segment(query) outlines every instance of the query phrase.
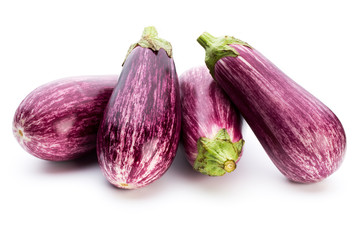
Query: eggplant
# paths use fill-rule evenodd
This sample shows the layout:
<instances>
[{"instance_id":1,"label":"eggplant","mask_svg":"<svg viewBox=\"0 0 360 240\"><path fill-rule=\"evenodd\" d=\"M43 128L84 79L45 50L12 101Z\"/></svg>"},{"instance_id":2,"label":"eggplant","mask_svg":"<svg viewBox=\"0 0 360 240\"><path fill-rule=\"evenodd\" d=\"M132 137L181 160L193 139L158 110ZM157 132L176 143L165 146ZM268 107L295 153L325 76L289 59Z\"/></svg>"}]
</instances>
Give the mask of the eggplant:
<instances>
[{"instance_id":1,"label":"eggplant","mask_svg":"<svg viewBox=\"0 0 360 240\"><path fill-rule=\"evenodd\" d=\"M205 48L206 52L205 60L211 74L237 107L253 131L270 158L283 175L292 181L302 183L308 183L321 181L337 170L342 163L346 147L346 138L344 128L335 114L323 103L286 75L258 51L245 42L229 36L216 38L205 32L198 38L198 42Z\"/></svg>"},{"instance_id":2,"label":"eggplant","mask_svg":"<svg viewBox=\"0 0 360 240\"><path fill-rule=\"evenodd\" d=\"M232 172L236 168L236 164L239 160L242 153L242 149L244 142L241 131L242 123L242 118L238 111L228 97L213 79L206 66L198 66L187 71L180 76L180 86L182 113L182 140L187 160L196 171L211 176L221 176L228 172Z\"/></svg>"},{"instance_id":3,"label":"eggplant","mask_svg":"<svg viewBox=\"0 0 360 240\"><path fill-rule=\"evenodd\" d=\"M23 148L32 155L41 159L53 161L62 161L76 159L88 153L96 148L96 137L98 128L105 108L118 79L118 75L108 75L104 76L86 76L70 77L56 80L41 86L32 91L20 104L15 113L13 120L13 132L16 139Z\"/></svg>"},{"instance_id":4,"label":"eggplant","mask_svg":"<svg viewBox=\"0 0 360 240\"><path fill-rule=\"evenodd\" d=\"M128 189L140 188L149 184L162 176L170 166L175 156L179 142L181 125L180 96L178 79L174 62L172 56L172 49L170 43L158 37L156 29L148 26L144 31L141 40L130 47L118 82L106 107L103 119L98 132L97 147L97 152L99 164L107 180L113 185L119 188Z\"/></svg>"}]
</instances>

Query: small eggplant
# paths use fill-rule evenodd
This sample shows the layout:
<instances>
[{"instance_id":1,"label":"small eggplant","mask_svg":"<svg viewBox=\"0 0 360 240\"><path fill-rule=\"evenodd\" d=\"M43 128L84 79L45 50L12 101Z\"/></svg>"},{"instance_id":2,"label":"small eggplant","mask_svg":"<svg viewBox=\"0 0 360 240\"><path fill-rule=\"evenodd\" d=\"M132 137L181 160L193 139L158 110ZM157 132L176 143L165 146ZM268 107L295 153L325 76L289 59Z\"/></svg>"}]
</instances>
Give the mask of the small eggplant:
<instances>
[{"instance_id":1,"label":"small eggplant","mask_svg":"<svg viewBox=\"0 0 360 240\"><path fill-rule=\"evenodd\" d=\"M179 83L172 55L172 49L170 43L158 37L155 27L149 27L144 30L141 40L131 46L123 66L119 81L114 90L105 111L103 120L99 128L97 146L98 161L105 176L110 183L119 188L132 189L143 187L161 177L171 165L176 153L180 136L181 122Z\"/></svg>"},{"instance_id":2,"label":"small eggplant","mask_svg":"<svg viewBox=\"0 0 360 240\"><path fill-rule=\"evenodd\" d=\"M32 91L20 104L15 113L13 121L13 132L20 145L29 153L41 159L55 161L63 161L78 158L96 148L96 134L106 105L117 82L118 76L114 75L107 76L92 76L70 77L57 80L41 86Z\"/></svg>"},{"instance_id":3,"label":"small eggplant","mask_svg":"<svg viewBox=\"0 0 360 240\"><path fill-rule=\"evenodd\" d=\"M227 172L231 172L236 168L236 164L239 160L241 155L244 142L242 138L241 129L242 124L240 114L224 92L213 79L205 65L188 70L180 76L180 85L182 112L182 139L187 159L196 171L211 176L219 176L223 175Z\"/></svg>"},{"instance_id":4,"label":"small eggplant","mask_svg":"<svg viewBox=\"0 0 360 240\"><path fill-rule=\"evenodd\" d=\"M228 36L216 38L205 32L197 40L206 49L206 64L215 80L224 90L238 108L271 159L278 169L290 180L303 183L317 182L327 177L339 168L342 162L346 146L346 138L342 124L333 112L319 100L287 76L259 52L243 41Z\"/></svg>"}]
</instances>

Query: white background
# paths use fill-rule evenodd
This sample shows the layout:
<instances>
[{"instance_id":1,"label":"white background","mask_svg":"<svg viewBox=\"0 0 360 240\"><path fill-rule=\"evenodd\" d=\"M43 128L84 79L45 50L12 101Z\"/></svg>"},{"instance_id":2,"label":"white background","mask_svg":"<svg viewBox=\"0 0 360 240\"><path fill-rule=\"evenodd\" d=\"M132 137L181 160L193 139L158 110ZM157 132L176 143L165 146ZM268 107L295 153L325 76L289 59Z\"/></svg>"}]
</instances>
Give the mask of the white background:
<instances>
[{"instance_id":1,"label":"white background","mask_svg":"<svg viewBox=\"0 0 360 240\"><path fill-rule=\"evenodd\" d=\"M305 1L157 1L19 1L13 0L0 2L0 59L1 103L0 214L0 239L229 239L359 239L360 168L359 145L359 92L360 18L358 1ZM190 67L203 64L204 51L195 40L205 30L216 36L227 35L235 36L249 43L274 62L278 67L331 108L343 123L347 136L347 154L340 169L324 181L314 184L295 184L286 180L274 166L248 127L244 127L245 152L235 172L222 177L214 178L201 175L193 171L185 160L181 148L172 166L164 176L149 186L136 190L120 190L113 187L105 180L95 160L87 161L55 163L38 159L23 151L12 135L11 125L14 112L21 100L36 87L49 81L67 76L96 74L119 74L128 47L140 38L143 28L150 25L156 26L160 36L172 43L175 63L179 75Z\"/></svg>"}]
</instances>

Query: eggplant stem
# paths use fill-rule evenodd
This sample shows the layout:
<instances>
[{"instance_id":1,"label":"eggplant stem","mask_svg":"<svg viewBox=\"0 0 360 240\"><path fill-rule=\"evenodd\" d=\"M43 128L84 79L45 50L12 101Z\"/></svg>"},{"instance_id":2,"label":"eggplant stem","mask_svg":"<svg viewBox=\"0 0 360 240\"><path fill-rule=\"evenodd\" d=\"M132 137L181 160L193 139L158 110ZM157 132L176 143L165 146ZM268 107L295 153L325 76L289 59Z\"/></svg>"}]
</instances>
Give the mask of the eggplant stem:
<instances>
[{"instance_id":1,"label":"eggplant stem","mask_svg":"<svg viewBox=\"0 0 360 240\"><path fill-rule=\"evenodd\" d=\"M200 45L205 49L210 48L213 43L216 39L215 37L210 34L206 32L204 32L197 40Z\"/></svg>"},{"instance_id":2,"label":"eggplant stem","mask_svg":"<svg viewBox=\"0 0 360 240\"><path fill-rule=\"evenodd\" d=\"M213 139L203 137L199 138L197 145L198 151L198 155L194 163L194 169L199 172L206 175L213 176L222 176L227 172L231 172L235 170L236 166L236 162L240 155L244 142L242 139L237 142L232 142L229 135L225 129L220 129L219 131Z\"/></svg>"},{"instance_id":3,"label":"eggplant stem","mask_svg":"<svg viewBox=\"0 0 360 240\"><path fill-rule=\"evenodd\" d=\"M243 45L252 48L250 45L245 42L230 36L219 37L215 37L205 31L201 36L199 36L197 40L201 46L205 49L206 54L205 58L205 62L211 74L215 81L217 80L214 75L215 65L217 61L224 57L237 57L239 54L234 48L229 45L234 44Z\"/></svg>"},{"instance_id":4,"label":"eggplant stem","mask_svg":"<svg viewBox=\"0 0 360 240\"><path fill-rule=\"evenodd\" d=\"M170 42L158 37L158 34L156 28L152 26L144 28L141 39L137 42L131 45L128 51L124 61L122 65L124 65L125 62L127 58L132 51L132 50L138 46L142 47L143 48L147 48L151 49L155 53L159 51L160 49L164 49L166 52L169 58L172 58L172 47L170 43Z\"/></svg>"}]
</instances>

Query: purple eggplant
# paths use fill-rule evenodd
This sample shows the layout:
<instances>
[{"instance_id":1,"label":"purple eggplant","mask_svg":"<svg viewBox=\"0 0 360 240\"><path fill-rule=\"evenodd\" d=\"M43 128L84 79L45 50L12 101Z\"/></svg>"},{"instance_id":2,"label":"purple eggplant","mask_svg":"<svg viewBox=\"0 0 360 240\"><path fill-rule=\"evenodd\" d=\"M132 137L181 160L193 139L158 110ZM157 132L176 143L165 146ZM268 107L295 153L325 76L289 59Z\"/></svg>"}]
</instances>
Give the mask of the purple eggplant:
<instances>
[{"instance_id":1,"label":"purple eggplant","mask_svg":"<svg viewBox=\"0 0 360 240\"><path fill-rule=\"evenodd\" d=\"M114 90L105 111L103 119L98 132L97 151L100 166L105 176L110 183L118 188L133 189L145 186L162 176L170 166L176 154L180 135L181 121L179 84L172 55L172 51L170 43L158 37L154 27L149 27L144 30L141 40L131 46L123 66L119 81Z\"/></svg>"},{"instance_id":2,"label":"purple eggplant","mask_svg":"<svg viewBox=\"0 0 360 240\"><path fill-rule=\"evenodd\" d=\"M270 158L283 175L293 181L303 183L317 182L327 177L340 167L342 162L346 146L346 138L342 124L333 112L325 105L286 75L260 53L248 44L235 38L226 36L217 39L206 32L199 37L198 42L206 49L206 63L213 77L224 90L238 108L262 145Z\"/></svg>"},{"instance_id":3,"label":"purple eggplant","mask_svg":"<svg viewBox=\"0 0 360 240\"><path fill-rule=\"evenodd\" d=\"M71 160L80 157L96 148L96 137L98 128L106 105L117 82L118 76L114 75L106 76L92 76L70 77L57 80L41 86L32 91L21 103L17 109L13 121L13 132L18 142L26 151L35 156L45 160L58 161Z\"/></svg>"},{"instance_id":4,"label":"purple eggplant","mask_svg":"<svg viewBox=\"0 0 360 240\"><path fill-rule=\"evenodd\" d=\"M244 142L242 138L241 129L242 124L240 114L224 92L213 79L205 65L187 70L180 78L181 103L182 107L182 139L187 159L196 171L211 176L222 176L227 172L231 172L236 168L236 164L239 160L241 155Z\"/></svg>"}]
</instances>

